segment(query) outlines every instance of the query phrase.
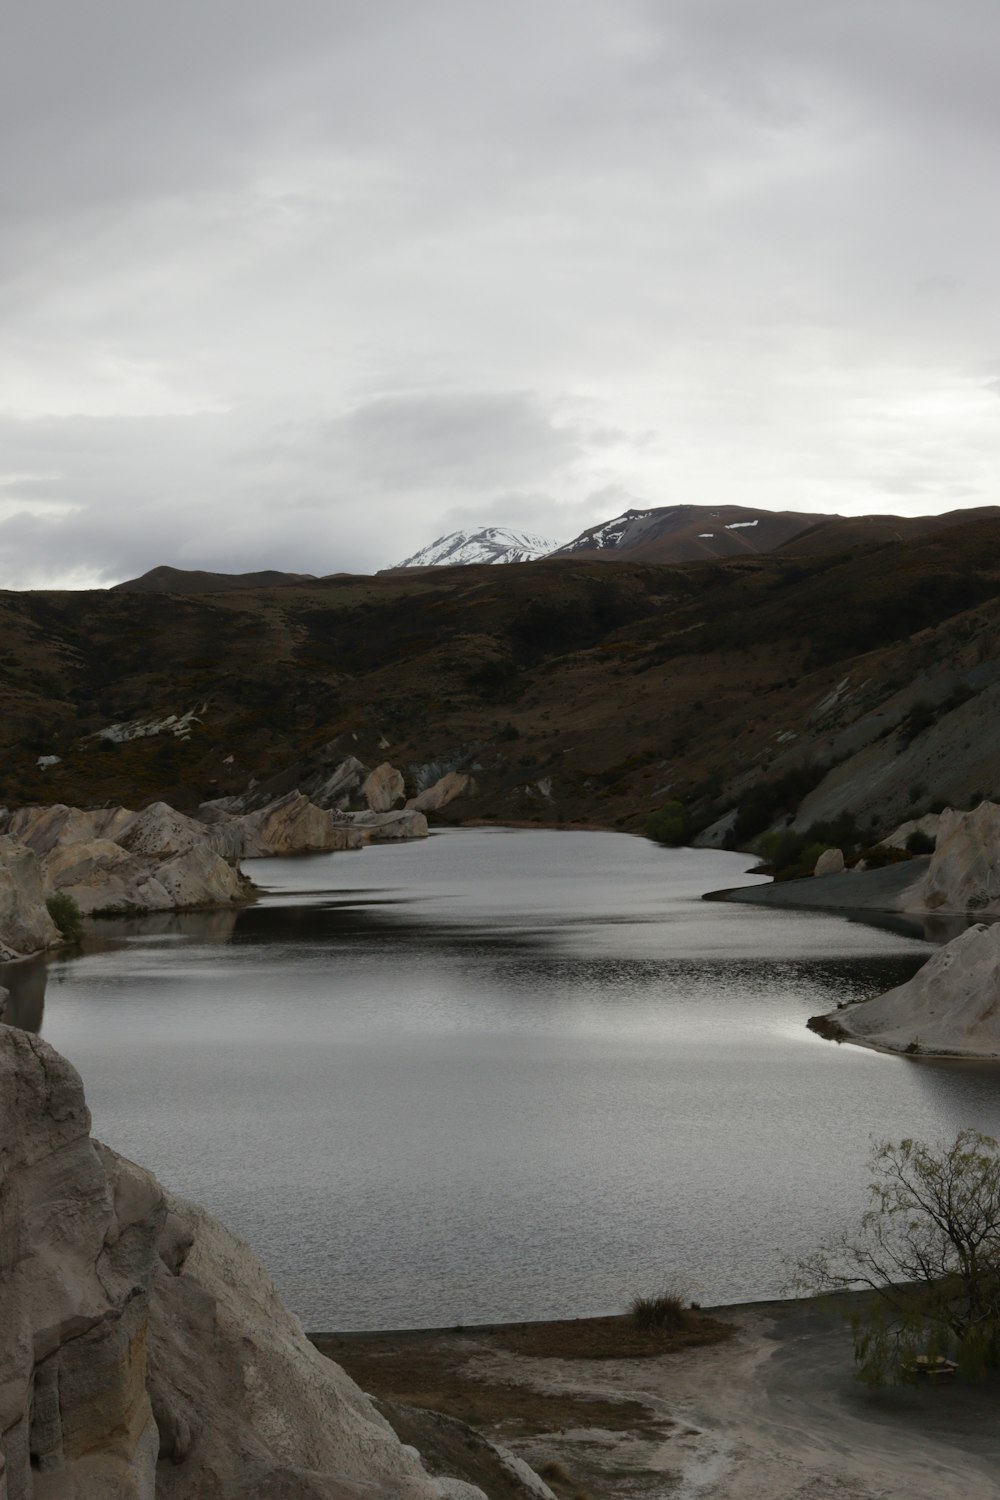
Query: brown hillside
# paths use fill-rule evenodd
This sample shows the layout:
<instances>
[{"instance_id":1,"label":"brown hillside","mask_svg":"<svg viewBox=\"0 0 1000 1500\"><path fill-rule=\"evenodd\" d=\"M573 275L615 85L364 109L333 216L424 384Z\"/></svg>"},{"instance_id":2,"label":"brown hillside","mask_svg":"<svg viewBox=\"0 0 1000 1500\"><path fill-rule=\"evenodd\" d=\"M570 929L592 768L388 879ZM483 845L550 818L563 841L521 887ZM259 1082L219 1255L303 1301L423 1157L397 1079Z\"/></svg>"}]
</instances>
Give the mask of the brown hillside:
<instances>
[{"instance_id":1,"label":"brown hillside","mask_svg":"<svg viewBox=\"0 0 1000 1500\"><path fill-rule=\"evenodd\" d=\"M163 565L152 569L137 578L124 581L112 587L117 591L158 592L184 595L221 592L239 589L275 587L310 580L315 575L284 573L273 569L241 574L226 574L197 570L184 570Z\"/></svg>"},{"instance_id":2,"label":"brown hillside","mask_svg":"<svg viewBox=\"0 0 1000 1500\"><path fill-rule=\"evenodd\" d=\"M473 770L477 791L448 808L447 816L574 822L638 828L661 801L680 797L701 825L732 808L743 808L742 837L805 806L824 818L847 808L868 823L897 822L912 804L1000 790L1000 745L993 731L1000 705L1000 521L985 518L856 555L785 556L780 553L672 567L623 562L614 570L585 559L304 582L288 587L181 596L126 591L0 594L3 801L138 802L161 796L187 807L276 775L293 784L310 767L354 753L371 765L388 758L414 779L457 764ZM156 721L193 710L197 716L186 740L164 731L116 746L100 734L114 723ZM43 771L36 758L54 754L61 760Z\"/></svg>"}]
</instances>

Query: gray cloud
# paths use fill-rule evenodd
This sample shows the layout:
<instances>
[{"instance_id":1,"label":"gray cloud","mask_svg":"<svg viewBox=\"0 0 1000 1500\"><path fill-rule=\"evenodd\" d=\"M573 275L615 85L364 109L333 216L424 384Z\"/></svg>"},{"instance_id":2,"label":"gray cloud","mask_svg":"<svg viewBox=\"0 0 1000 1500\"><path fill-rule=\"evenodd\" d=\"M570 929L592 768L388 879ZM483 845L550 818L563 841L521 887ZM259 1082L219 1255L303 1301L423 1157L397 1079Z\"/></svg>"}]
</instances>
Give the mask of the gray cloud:
<instances>
[{"instance_id":1,"label":"gray cloud","mask_svg":"<svg viewBox=\"0 0 1000 1500\"><path fill-rule=\"evenodd\" d=\"M165 561L199 567L372 568L414 549L462 517L566 535L620 507L616 496L855 512L993 502L999 446L994 381L1000 203L992 181L1000 117L1000 13L993 0L847 0L827 7L775 0L515 0L500 9L471 1L182 0L166 8L141 0L39 0L8 17L0 66L0 177L5 187L0 255L0 580L116 577Z\"/></svg>"}]
</instances>

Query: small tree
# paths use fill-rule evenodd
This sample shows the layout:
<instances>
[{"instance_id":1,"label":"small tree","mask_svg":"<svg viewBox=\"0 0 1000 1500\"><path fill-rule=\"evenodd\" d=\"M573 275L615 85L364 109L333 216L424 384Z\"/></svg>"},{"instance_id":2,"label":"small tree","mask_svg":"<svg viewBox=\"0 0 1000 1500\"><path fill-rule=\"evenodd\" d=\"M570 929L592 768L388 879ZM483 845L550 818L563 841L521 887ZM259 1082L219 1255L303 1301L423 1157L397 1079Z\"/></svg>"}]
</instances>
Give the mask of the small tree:
<instances>
[{"instance_id":1,"label":"small tree","mask_svg":"<svg viewBox=\"0 0 1000 1500\"><path fill-rule=\"evenodd\" d=\"M913 1375L918 1356L953 1358L967 1374L978 1375L1000 1366L1000 1149L994 1138L963 1129L952 1144L933 1147L914 1140L878 1144L872 1151L871 1208L864 1214L858 1236L845 1235L830 1251L822 1251L798 1264L797 1284L814 1292L867 1288L878 1295L851 1317L858 1377L873 1386Z\"/></svg>"},{"instance_id":2,"label":"small tree","mask_svg":"<svg viewBox=\"0 0 1000 1500\"><path fill-rule=\"evenodd\" d=\"M62 937L68 941L74 942L79 940L83 932L82 916L76 901L67 892L55 892L46 899L46 906L49 914L58 927Z\"/></svg>"}]
</instances>

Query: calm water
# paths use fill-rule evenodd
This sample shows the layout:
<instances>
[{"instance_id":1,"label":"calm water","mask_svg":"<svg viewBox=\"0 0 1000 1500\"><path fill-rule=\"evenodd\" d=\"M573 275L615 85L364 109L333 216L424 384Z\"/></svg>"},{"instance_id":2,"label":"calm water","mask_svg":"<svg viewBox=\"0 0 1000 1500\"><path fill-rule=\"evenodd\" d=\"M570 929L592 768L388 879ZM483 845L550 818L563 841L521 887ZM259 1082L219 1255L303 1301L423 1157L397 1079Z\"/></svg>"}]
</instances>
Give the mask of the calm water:
<instances>
[{"instance_id":1,"label":"calm water","mask_svg":"<svg viewBox=\"0 0 1000 1500\"><path fill-rule=\"evenodd\" d=\"M42 1032L81 1069L99 1136L226 1220L260 1252L292 1306L309 1328L393 1327L597 1313L621 1309L633 1294L679 1279L706 1303L781 1294L785 1255L813 1248L862 1209L869 1136L949 1135L968 1123L1000 1134L1000 1073L983 1066L897 1060L821 1041L805 1030L805 1018L845 998L868 996L910 977L930 949L923 941L829 917L701 902L700 892L742 882L747 856L661 849L621 834L490 831L439 834L426 843L251 865L269 896L243 913L117 924L96 951L50 964Z\"/></svg>"}]
</instances>

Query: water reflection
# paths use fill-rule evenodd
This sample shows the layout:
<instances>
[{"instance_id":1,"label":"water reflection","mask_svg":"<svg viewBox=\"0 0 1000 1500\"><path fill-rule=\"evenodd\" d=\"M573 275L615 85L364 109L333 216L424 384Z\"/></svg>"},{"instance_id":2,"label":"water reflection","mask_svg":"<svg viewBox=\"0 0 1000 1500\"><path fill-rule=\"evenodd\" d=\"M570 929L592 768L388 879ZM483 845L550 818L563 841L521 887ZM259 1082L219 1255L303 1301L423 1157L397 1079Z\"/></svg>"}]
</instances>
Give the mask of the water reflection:
<instances>
[{"instance_id":1,"label":"water reflection","mask_svg":"<svg viewBox=\"0 0 1000 1500\"><path fill-rule=\"evenodd\" d=\"M42 1026L47 975L46 961L42 954L35 958L14 963L0 964L0 986L8 991L8 996L0 1014L0 1022L36 1033L40 1032Z\"/></svg>"}]
</instances>

